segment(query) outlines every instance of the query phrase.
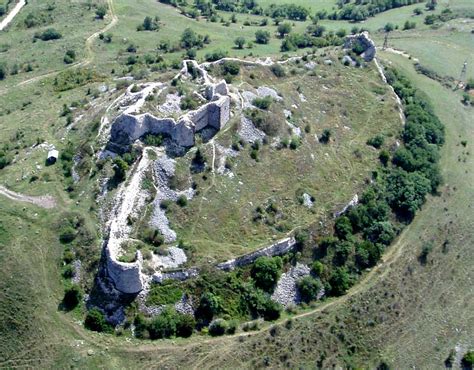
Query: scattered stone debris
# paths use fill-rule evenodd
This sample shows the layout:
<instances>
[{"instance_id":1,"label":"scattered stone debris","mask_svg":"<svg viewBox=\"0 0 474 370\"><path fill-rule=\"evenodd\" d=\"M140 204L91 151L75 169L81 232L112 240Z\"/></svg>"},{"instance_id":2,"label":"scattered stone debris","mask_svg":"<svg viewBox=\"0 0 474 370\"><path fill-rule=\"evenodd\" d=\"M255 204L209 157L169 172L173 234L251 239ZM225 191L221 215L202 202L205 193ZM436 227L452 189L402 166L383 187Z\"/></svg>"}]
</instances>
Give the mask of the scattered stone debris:
<instances>
[{"instance_id":1,"label":"scattered stone debris","mask_svg":"<svg viewBox=\"0 0 474 370\"><path fill-rule=\"evenodd\" d=\"M261 97L265 97L269 96L275 100L277 101L281 101L282 99L282 97L278 95L278 93L273 89L269 87L263 86L259 87L258 86L257 93L260 98Z\"/></svg>"},{"instance_id":2,"label":"scattered stone debris","mask_svg":"<svg viewBox=\"0 0 474 370\"><path fill-rule=\"evenodd\" d=\"M175 247L168 247L166 255L161 255L153 254L153 263L155 268L166 268L164 269L172 268L176 268L183 264L187 261L187 257L185 253L181 248Z\"/></svg>"},{"instance_id":3,"label":"scattered stone debris","mask_svg":"<svg viewBox=\"0 0 474 370\"><path fill-rule=\"evenodd\" d=\"M279 280L271 297L273 300L281 304L285 307L291 304L298 304L301 300L299 292L297 288L297 282L302 278L310 274L310 269L308 266L298 263L297 262L296 266L290 268L288 272L282 274Z\"/></svg>"},{"instance_id":4,"label":"scattered stone debris","mask_svg":"<svg viewBox=\"0 0 474 370\"><path fill-rule=\"evenodd\" d=\"M356 63L350 56L346 55L344 56L343 56L342 60L341 60L344 65L350 65L354 67L356 66Z\"/></svg>"},{"instance_id":5,"label":"scattered stone debris","mask_svg":"<svg viewBox=\"0 0 474 370\"><path fill-rule=\"evenodd\" d=\"M166 97L165 102L158 107L158 111L165 115L167 115L171 116L175 114L179 114L182 112L180 106L182 97L177 93L173 93L175 94L167 94Z\"/></svg>"},{"instance_id":6,"label":"scattered stone debris","mask_svg":"<svg viewBox=\"0 0 474 370\"><path fill-rule=\"evenodd\" d=\"M264 132L255 127L252 121L244 116L241 116L241 123L238 130L238 133L242 140L248 143L253 143L258 141L262 141L266 136Z\"/></svg>"},{"instance_id":7,"label":"scattered stone debris","mask_svg":"<svg viewBox=\"0 0 474 370\"><path fill-rule=\"evenodd\" d=\"M193 303L191 299L187 294L183 294L183 295L179 301L174 305L175 310L180 313L185 314L194 315L194 309L192 303Z\"/></svg>"}]
</instances>

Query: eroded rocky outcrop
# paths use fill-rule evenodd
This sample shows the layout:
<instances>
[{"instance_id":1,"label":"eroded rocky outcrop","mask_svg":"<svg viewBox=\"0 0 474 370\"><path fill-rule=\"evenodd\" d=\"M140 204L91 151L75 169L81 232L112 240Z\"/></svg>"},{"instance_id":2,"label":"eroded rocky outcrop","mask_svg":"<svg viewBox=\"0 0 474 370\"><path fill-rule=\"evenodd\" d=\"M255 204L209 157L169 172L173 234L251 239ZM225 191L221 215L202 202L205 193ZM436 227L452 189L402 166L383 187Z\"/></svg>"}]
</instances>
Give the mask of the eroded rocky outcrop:
<instances>
[{"instance_id":1,"label":"eroded rocky outcrop","mask_svg":"<svg viewBox=\"0 0 474 370\"><path fill-rule=\"evenodd\" d=\"M358 44L362 47L364 51L363 51L361 55L366 62L370 62L375 58L376 54L376 47L374 41L370 37L368 31L363 32L358 34L350 35L346 37L344 45L344 49L351 49Z\"/></svg>"},{"instance_id":2,"label":"eroded rocky outcrop","mask_svg":"<svg viewBox=\"0 0 474 370\"><path fill-rule=\"evenodd\" d=\"M221 263L217 265L217 268L225 271L232 270L238 267L244 266L252 263L258 258L262 256L268 256L268 257L286 254L287 253L295 248L297 243L294 237L288 237L266 247L240 257Z\"/></svg>"}]
</instances>

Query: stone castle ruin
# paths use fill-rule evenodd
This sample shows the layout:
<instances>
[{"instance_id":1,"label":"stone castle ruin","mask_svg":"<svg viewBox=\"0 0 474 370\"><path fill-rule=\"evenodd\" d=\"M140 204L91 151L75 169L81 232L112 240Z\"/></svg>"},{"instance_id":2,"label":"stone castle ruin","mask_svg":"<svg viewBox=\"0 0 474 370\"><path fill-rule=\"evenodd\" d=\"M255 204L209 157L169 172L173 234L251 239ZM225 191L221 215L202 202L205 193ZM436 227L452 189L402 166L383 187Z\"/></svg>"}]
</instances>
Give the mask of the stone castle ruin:
<instances>
[{"instance_id":1,"label":"stone castle ruin","mask_svg":"<svg viewBox=\"0 0 474 370\"><path fill-rule=\"evenodd\" d=\"M188 148L193 146L195 142L195 134L203 129L210 128L217 130L221 130L229 120L230 116L230 100L229 93L226 82L223 80L217 83L212 83L206 71L202 68L194 61L184 61L184 67L178 76L186 76L190 67L197 72L204 85L205 97L209 101L197 109L186 113L181 116L176 120L172 117L157 117L149 113L144 113L138 114L126 111L121 114L113 121L110 134L110 140L107 146L110 151L120 152L124 151L137 140L147 134L161 134L169 137L178 145L182 147Z\"/></svg>"},{"instance_id":2,"label":"stone castle ruin","mask_svg":"<svg viewBox=\"0 0 474 370\"><path fill-rule=\"evenodd\" d=\"M175 78L184 79L193 74L203 95L202 101L207 101L197 109L182 114L177 120L172 117L158 117L148 112L140 112L149 94L159 89L158 94L162 93L165 89L165 84L157 83L143 84L141 92L133 92L131 86L120 100L119 105L126 108L112 121L107 149L113 152L119 153L126 152L134 142L148 134L161 134L168 137L177 145L184 148L192 147L195 142L195 134L204 129L222 130L230 118L230 98L228 88L225 81L214 83L205 70L194 61L183 61L184 67ZM126 183L122 183L119 188L106 227L104 248L106 273L119 292L127 294L137 294L145 288L149 278L142 273L144 263L142 253L137 249L135 262L123 262L119 259L123 252L122 244L130 240L132 229L128 222L129 217L139 214L143 208L146 196L140 187L146 173L152 166L152 160L145 150L135 169ZM152 278L159 280L163 273L158 271ZM153 149L158 155L162 154L159 149Z\"/></svg>"},{"instance_id":3,"label":"stone castle ruin","mask_svg":"<svg viewBox=\"0 0 474 370\"><path fill-rule=\"evenodd\" d=\"M361 56L366 62L370 62L375 58L376 54L376 48L375 44L371 38L370 39L369 33L366 31L361 33L347 36L343 48L346 49L351 49L358 44L362 47L364 51L362 52Z\"/></svg>"}]
</instances>

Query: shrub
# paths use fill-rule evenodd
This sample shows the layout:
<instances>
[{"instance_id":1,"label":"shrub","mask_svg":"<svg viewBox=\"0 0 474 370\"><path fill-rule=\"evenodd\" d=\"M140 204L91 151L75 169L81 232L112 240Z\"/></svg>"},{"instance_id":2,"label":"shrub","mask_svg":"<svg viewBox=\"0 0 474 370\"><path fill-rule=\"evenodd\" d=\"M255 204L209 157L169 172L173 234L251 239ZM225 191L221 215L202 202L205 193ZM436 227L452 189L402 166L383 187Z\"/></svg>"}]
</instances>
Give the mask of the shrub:
<instances>
[{"instance_id":1,"label":"shrub","mask_svg":"<svg viewBox=\"0 0 474 370\"><path fill-rule=\"evenodd\" d=\"M162 245L164 242L164 238L163 236L158 229L156 229L146 228L144 232L143 233L143 239L145 242L157 247L158 246Z\"/></svg>"},{"instance_id":2,"label":"shrub","mask_svg":"<svg viewBox=\"0 0 474 370\"><path fill-rule=\"evenodd\" d=\"M159 315L152 319L148 326L148 331L151 339L155 339L168 338L176 335L177 329L177 316L174 310L167 308L165 308Z\"/></svg>"},{"instance_id":3,"label":"shrub","mask_svg":"<svg viewBox=\"0 0 474 370\"><path fill-rule=\"evenodd\" d=\"M188 201L185 195L180 195L182 196L179 196L177 200L177 204L181 207L183 207L187 206Z\"/></svg>"},{"instance_id":4,"label":"shrub","mask_svg":"<svg viewBox=\"0 0 474 370\"><path fill-rule=\"evenodd\" d=\"M344 216L343 216L336 218L335 227L335 235L341 239L347 239L351 236L353 232L352 225L348 217Z\"/></svg>"},{"instance_id":5,"label":"shrub","mask_svg":"<svg viewBox=\"0 0 474 370\"><path fill-rule=\"evenodd\" d=\"M222 319L217 319L213 321L212 321L209 327L209 333L213 336L219 336L224 335L228 328L228 322Z\"/></svg>"},{"instance_id":6,"label":"shrub","mask_svg":"<svg viewBox=\"0 0 474 370\"><path fill-rule=\"evenodd\" d=\"M376 136L371 138L367 140L367 145L373 146L374 148L379 149L384 143L384 137L381 135L376 135Z\"/></svg>"},{"instance_id":7,"label":"shrub","mask_svg":"<svg viewBox=\"0 0 474 370\"><path fill-rule=\"evenodd\" d=\"M277 282L281 274L282 262L281 257L259 257L255 262L252 267L251 271L251 275L255 282L255 285L265 291L271 291Z\"/></svg>"},{"instance_id":8,"label":"shrub","mask_svg":"<svg viewBox=\"0 0 474 370\"><path fill-rule=\"evenodd\" d=\"M2 80L6 78L7 74L7 68L5 63L0 63L0 80Z\"/></svg>"},{"instance_id":9,"label":"shrub","mask_svg":"<svg viewBox=\"0 0 474 370\"><path fill-rule=\"evenodd\" d=\"M234 43L238 49L243 49L244 46L246 42L245 38L240 36L241 37L237 37L234 41Z\"/></svg>"},{"instance_id":10,"label":"shrub","mask_svg":"<svg viewBox=\"0 0 474 370\"><path fill-rule=\"evenodd\" d=\"M270 39L270 34L268 31L258 30L255 34L255 39L257 43L262 44L268 44L268 43Z\"/></svg>"},{"instance_id":11,"label":"shrub","mask_svg":"<svg viewBox=\"0 0 474 370\"><path fill-rule=\"evenodd\" d=\"M285 72L284 68L280 65L279 64L275 64L270 67L270 68L273 74L277 77L283 77L285 76Z\"/></svg>"},{"instance_id":12,"label":"shrub","mask_svg":"<svg viewBox=\"0 0 474 370\"><path fill-rule=\"evenodd\" d=\"M213 62L211 61L216 61L226 57L227 55L227 51L222 50L218 49L220 50L216 50L210 53L206 53L205 57L206 61Z\"/></svg>"},{"instance_id":13,"label":"shrub","mask_svg":"<svg viewBox=\"0 0 474 370\"><path fill-rule=\"evenodd\" d=\"M97 18L100 19L104 19L104 18L107 13L107 8L105 6L101 5L99 6L98 6L95 12Z\"/></svg>"},{"instance_id":14,"label":"shrub","mask_svg":"<svg viewBox=\"0 0 474 370\"><path fill-rule=\"evenodd\" d=\"M474 365L474 351L469 351L465 353L461 361L463 366L468 369L472 369Z\"/></svg>"},{"instance_id":15,"label":"shrub","mask_svg":"<svg viewBox=\"0 0 474 370\"><path fill-rule=\"evenodd\" d=\"M74 50L68 50L65 55L64 57L64 61L66 64L70 64L74 62L76 58L76 54Z\"/></svg>"},{"instance_id":16,"label":"shrub","mask_svg":"<svg viewBox=\"0 0 474 370\"><path fill-rule=\"evenodd\" d=\"M331 135L332 135L330 130L328 129L324 129L322 134L319 139L320 142L324 144L327 144L330 140Z\"/></svg>"},{"instance_id":17,"label":"shrub","mask_svg":"<svg viewBox=\"0 0 474 370\"><path fill-rule=\"evenodd\" d=\"M47 41L54 40L62 38L62 37L61 33L60 33L53 28L49 28L44 31L45 32L40 33L36 33L34 37L37 38L42 39L40 40Z\"/></svg>"},{"instance_id":18,"label":"shrub","mask_svg":"<svg viewBox=\"0 0 474 370\"><path fill-rule=\"evenodd\" d=\"M390 158L390 155L388 151L386 150L382 150L379 155L379 159L381 163L385 166L386 166Z\"/></svg>"},{"instance_id":19,"label":"shrub","mask_svg":"<svg viewBox=\"0 0 474 370\"><path fill-rule=\"evenodd\" d=\"M278 33L281 38L283 38L283 37L291 32L292 28L291 24L287 22L286 22L278 25L277 30Z\"/></svg>"},{"instance_id":20,"label":"shrub","mask_svg":"<svg viewBox=\"0 0 474 370\"><path fill-rule=\"evenodd\" d=\"M295 150L301 145L301 140L299 136L295 135L291 138L289 145L290 149Z\"/></svg>"},{"instance_id":21,"label":"shrub","mask_svg":"<svg viewBox=\"0 0 474 370\"><path fill-rule=\"evenodd\" d=\"M273 101L273 98L270 96L266 96L264 97L258 97L253 100L252 104L258 108L265 110L267 110L270 106Z\"/></svg>"},{"instance_id":22,"label":"shrub","mask_svg":"<svg viewBox=\"0 0 474 370\"><path fill-rule=\"evenodd\" d=\"M93 309L89 310L87 314L84 322L84 326L88 329L93 331L102 332L107 332L111 331L111 326L106 322L104 314L98 309L96 308L91 308Z\"/></svg>"},{"instance_id":23,"label":"shrub","mask_svg":"<svg viewBox=\"0 0 474 370\"><path fill-rule=\"evenodd\" d=\"M151 146L161 146L163 143L163 136L159 134L148 134L144 137L143 141L146 145Z\"/></svg>"},{"instance_id":24,"label":"shrub","mask_svg":"<svg viewBox=\"0 0 474 370\"><path fill-rule=\"evenodd\" d=\"M182 337L186 338L191 336L193 332L196 325L196 322L193 316L188 314L178 314L176 324L176 335Z\"/></svg>"},{"instance_id":25,"label":"shrub","mask_svg":"<svg viewBox=\"0 0 474 370\"><path fill-rule=\"evenodd\" d=\"M74 308L81 302L82 296L82 292L79 286L75 285L73 285L65 290L64 298L63 299L63 303L64 307L68 310L70 310Z\"/></svg>"},{"instance_id":26,"label":"shrub","mask_svg":"<svg viewBox=\"0 0 474 370\"><path fill-rule=\"evenodd\" d=\"M223 66L222 66L224 74L229 74L235 76L239 74L240 70L240 66L238 62L236 61L232 61L226 60L223 64Z\"/></svg>"},{"instance_id":27,"label":"shrub","mask_svg":"<svg viewBox=\"0 0 474 370\"><path fill-rule=\"evenodd\" d=\"M126 177L126 171L127 171L129 167L127 163L122 159L122 158L118 157L114 160L114 168L113 166L114 172L114 179L118 182L122 182Z\"/></svg>"}]
</instances>

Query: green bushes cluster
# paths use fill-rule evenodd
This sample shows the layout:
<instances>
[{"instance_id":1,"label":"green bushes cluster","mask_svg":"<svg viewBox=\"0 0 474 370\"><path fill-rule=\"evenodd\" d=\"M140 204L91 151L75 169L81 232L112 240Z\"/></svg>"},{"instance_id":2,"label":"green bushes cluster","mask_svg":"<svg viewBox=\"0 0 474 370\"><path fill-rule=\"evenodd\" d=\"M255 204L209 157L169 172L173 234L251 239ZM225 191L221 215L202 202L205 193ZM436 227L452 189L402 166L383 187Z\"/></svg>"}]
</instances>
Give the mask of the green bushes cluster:
<instances>
[{"instance_id":1,"label":"green bushes cluster","mask_svg":"<svg viewBox=\"0 0 474 370\"><path fill-rule=\"evenodd\" d=\"M173 308L166 307L159 315L151 319L146 318L140 314L135 317L134 321L136 336L140 338L160 339L174 337L188 337L192 335L196 324L194 319L191 315L178 313Z\"/></svg>"}]
</instances>

